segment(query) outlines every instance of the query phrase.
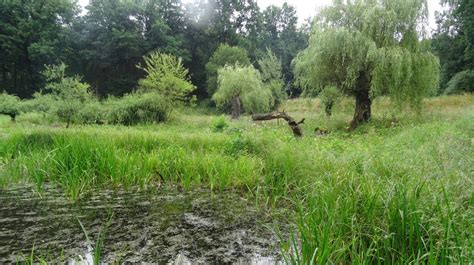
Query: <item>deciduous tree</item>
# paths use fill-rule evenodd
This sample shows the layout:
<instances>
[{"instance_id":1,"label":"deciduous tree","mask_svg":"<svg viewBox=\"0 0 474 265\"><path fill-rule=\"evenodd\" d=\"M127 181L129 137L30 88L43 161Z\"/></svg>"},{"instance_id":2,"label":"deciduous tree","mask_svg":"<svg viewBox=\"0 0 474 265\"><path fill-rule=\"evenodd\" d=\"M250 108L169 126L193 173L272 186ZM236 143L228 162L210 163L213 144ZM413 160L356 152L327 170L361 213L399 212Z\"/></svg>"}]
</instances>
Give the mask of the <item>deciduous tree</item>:
<instances>
[{"instance_id":1,"label":"deciduous tree","mask_svg":"<svg viewBox=\"0 0 474 265\"><path fill-rule=\"evenodd\" d=\"M206 65L207 77L208 75L207 84L207 91L210 96L214 95L218 87L218 83L217 78L218 70L226 65L233 65L238 64L242 66L247 66L251 64L246 50L242 48L235 46L231 46L227 44L221 44L211 57L209 61Z\"/></svg>"},{"instance_id":2,"label":"deciduous tree","mask_svg":"<svg viewBox=\"0 0 474 265\"><path fill-rule=\"evenodd\" d=\"M263 86L260 74L253 66L242 66L238 65L228 65L218 70L218 89L213 96L213 100L219 105L231 103L232 109L232 118L236 119L239 118L243 110L249 113L265 112L269 110L271 105L272 97L271 91L267 88Z\"/></svg>"},{"instance_id":3,"label":"deciduous tree","mask_svg":"<svg viewBox=\"0 0 474 265\"><path fill-rule=\"evenodd\" d=\"M350 125L351 130L371 118L371 107L373 98L383 94L390 95L394 101L400 104L407 104L415 108L420 107L422 98L436 90L438 85L439 65L437 57L421 48L420 39L426 35L419 21L426 21L427 13L427 5L425 0L376 0L351 1L335 1L333 6L325 8L315 22L310 40L309 47L299 54L295 62L295 71L299 81L306 89L320 91L328 85L336 86L343 93L355 97L356 105L353 119Z\"/></svg>"},{"instance_id":4,"label":"deciduous tree","mask_svg":"<svg viewBox=\"0 0 474 265\"><path fill-rule=\"evenodd\" d=\"M182 59L172 55L154 52L149 55L144 57L144 65L139 64L137 67L145 71L147 76L139 81L139 85L141 89L150 92L156 92L161 95L174 101L179 100L185 100L189 95L189 94L195 90L195 86L189 81L189 75L188 70L183 66Z\"/></svg>"}]
</instances>

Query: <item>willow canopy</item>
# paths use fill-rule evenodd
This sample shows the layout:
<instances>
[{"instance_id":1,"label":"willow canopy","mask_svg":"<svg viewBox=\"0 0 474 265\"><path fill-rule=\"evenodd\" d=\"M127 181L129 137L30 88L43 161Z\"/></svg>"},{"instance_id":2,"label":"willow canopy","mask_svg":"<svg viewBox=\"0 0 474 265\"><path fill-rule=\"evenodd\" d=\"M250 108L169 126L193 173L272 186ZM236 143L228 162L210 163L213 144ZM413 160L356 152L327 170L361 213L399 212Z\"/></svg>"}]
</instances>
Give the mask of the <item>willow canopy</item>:
<instances>
[{"instance_id":1,"label":"willow canopy","mask_svg":"<svg viewBox=\"0 0 474 265\"><path fill-rule=\"evenodd\" d=\"M302 51L294 61L294 68L297 81L307 92L318 92L328 86L336 86L342 93L356 97L356 108L350 128L354 130L360 123L368 121L371 117L371 103L373 98L379 95L388 95L398 103L407 104L415 108L419 107L424 96L428 95L437 88L439 76L439 60L431 53L423 50L421 43L426 34L425 28L428 12L426 0L368 0L348 1L335 0L332 6L323 9L315 20L308 48Z\"/></svg>"},{"instance_id":2,"label":"willow canopy","mask_svg":"<svg viewBox=\"0 0 474 265\"><path fill-rule=\"evenodd\" d=\"M263 85L261 76L259 71L252 66L241 66L238 64L233 65L226 65L218 70L218 89L214 94L212 99L220 106L230 103L232 107L232 118L236 119L239 118L243 110L248 113L256 113L269 111L273 100L271 90L267 87Z\"/></svg>"}]
</instances>

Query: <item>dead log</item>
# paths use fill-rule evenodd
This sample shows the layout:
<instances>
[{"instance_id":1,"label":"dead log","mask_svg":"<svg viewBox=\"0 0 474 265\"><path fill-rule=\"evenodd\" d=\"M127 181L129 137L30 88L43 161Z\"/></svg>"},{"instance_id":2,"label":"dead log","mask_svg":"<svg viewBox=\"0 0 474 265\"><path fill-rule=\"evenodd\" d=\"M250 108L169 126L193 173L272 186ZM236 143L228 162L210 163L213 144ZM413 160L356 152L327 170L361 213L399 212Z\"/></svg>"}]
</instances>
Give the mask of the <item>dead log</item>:
<instances>
[{"instance_id":1,"label":"dead log","mask_svg":"<svg viewBox=\"0 0 474 265\"><path fill-rule=\"evenodd\" d=\"M265 121L275 119L284 119L288 124L292 130L295 137L302 137L303 135L302 131L299 125L304 123L305 119L303 118L301 121L297 122L291 117L284 112L272 112L274 113L256 114L252 116L253 121Z\"/></svg>"}]
</instances>

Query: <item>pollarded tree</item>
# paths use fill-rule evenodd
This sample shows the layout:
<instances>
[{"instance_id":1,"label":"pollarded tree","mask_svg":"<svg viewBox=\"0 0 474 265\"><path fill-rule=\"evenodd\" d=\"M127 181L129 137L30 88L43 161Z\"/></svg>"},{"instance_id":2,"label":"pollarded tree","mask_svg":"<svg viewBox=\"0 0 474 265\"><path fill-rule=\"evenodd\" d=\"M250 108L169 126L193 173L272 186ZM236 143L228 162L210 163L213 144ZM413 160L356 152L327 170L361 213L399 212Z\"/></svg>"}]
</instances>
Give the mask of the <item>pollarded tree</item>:
<instances>
[{"instance_id":1,"label":"pollarded tree","mask_svg":"<svg viewBox=\"0 0 474 265\"><path fill-rule=\"evenodd\" d=\"M260 74L253 66L239 66L238 64L233 66L228 65L218 70L218 89L212 98L217 104L219 106L225 105L231 102L232 112L232 118L235 119L239 118L243 110L250 113L265 112L269 110L272 100L272 93L267 87L263 86Z\"/></svg>"},{"instance_id":2,"label":"pollarded tree","mask_svg":"<svg viewBox=\"0 0 474 265\"><path fill-rule=\"evenodd\" d=\"M360 124L368 121L371 117L371 107L372 99L378 95L388 95L398 103L402 104L406 103L412 107L419 108L423 97L429 94L437 88L439 76L439 63L437 57L421 48L420 39L425 35L424 25L427 15L427 5L425 0L363 0L359 1L334 1L334 5L323 9L315 21L308 48L301 52L295 60L295 72L298 82L306 89L320 91L327 86L336 86L342 93L356 97L356 106L354 116L349 129L354 129Z\"/></svg>"},{"instance_id":3,"label":"pollarded tree","mask_svg":"<svg viewBox=\"0 0 474 265\"><path fill-rule=\"evenodd\" d=\"M227 44L221 44L210 59L206 66L207 78L207 89L208 95L212 96L218 88L218 84L217 77L219 68L223 67L226 65L234 65L237 63L243 66L247 66L251 64L247 51L245 49L235 46L231 46Z\"/></svg>"},{"instance_id":4,"label":"pollarded tree","mask_svg":"<svg viewBox=\"0 0 474 265\"><path fill-rule=\"evenodd\" d=\"M272 92L273 100L272 108L276 108L285 100L287 96L284 90L284 82L282 76L282 66L281 62L277 57L271 50L267 48L267 52L258 62L261 74L262 80L265 86L269 88Z\"/></svg>"},{"instance_id":5,"label":"pollarded tree","mask_svg":"<svg viewBox=\"0 0 474 265\"><path fill-rule=\"evenodd\" d=\"M196 87L189 81L189 75L188 70L183 66L182 59L172 55L155 52L144 57L145 66L139 65L137 67L145 71L148 75L144 78L139 80L139 87L146 92L157 92L161 95L174 101L179 100L184 100L188 97L190 93L194 91Z\"/></svg>"}]
</instances>

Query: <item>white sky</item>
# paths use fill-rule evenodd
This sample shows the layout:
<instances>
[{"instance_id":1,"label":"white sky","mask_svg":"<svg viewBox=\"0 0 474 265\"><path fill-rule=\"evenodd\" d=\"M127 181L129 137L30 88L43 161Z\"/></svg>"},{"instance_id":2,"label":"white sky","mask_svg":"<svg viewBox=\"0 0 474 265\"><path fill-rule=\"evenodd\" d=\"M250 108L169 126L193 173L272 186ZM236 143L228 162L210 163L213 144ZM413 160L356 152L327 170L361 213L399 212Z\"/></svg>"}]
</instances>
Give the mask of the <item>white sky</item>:
<instances>
[{"instance_id":1,"label":"white sky","mask_svg":"<svg viewBox=\"0 0 474 265\"><path fill-rule=\"evenodd\" d=\"M300 21L300 22L307 18L315 15L318 9L326 5L330 5L332 2L332 0L256 0L262 9L272 4L280 6L285 2L287 2L292 6L296 7ZM430 28L435 30L436 26L434 12L441 10L440 0L427 0L430 12L429 19ZM79 0L79 5L86 6L89 0ZM183 0L183 2L190 2L194 0Z\"/></svg>"}]
</instances>

